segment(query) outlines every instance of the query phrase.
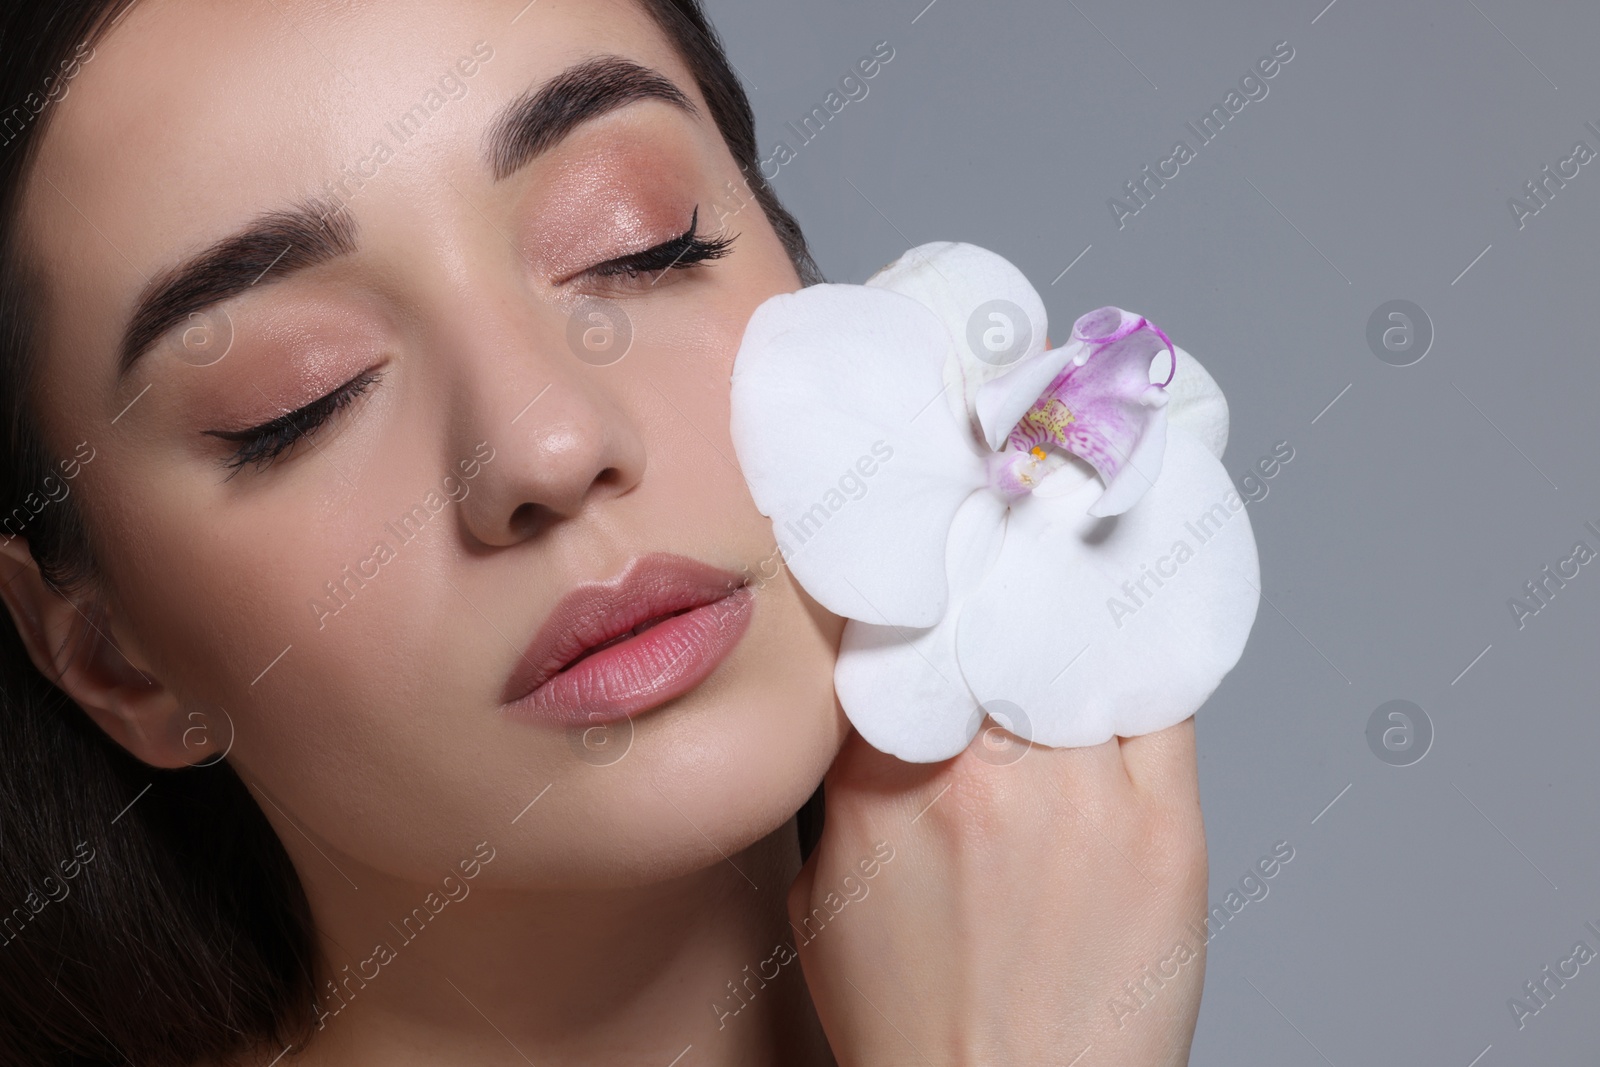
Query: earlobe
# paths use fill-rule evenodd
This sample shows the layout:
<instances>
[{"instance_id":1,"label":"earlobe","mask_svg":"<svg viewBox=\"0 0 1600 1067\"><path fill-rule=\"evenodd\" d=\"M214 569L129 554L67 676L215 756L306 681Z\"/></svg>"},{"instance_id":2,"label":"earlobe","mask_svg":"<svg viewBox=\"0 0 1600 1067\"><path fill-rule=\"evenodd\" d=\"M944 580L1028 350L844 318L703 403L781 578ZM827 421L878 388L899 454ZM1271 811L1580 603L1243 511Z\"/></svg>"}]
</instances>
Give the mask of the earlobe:
<instances>
[{"instance_id":1,"label":"earlobe","mask_svg":"<svg viewBox=\"0 0 1600 1067\"><path fill-rule=\"evenodd\" d=\"M179 768L207 758L209 750L188 745L187 723L175 697L152 673L128 640L115 634L116 624L99 600L78 602L58 592L45 581L31 555L25 538L0 541L0 595L34 665L92 718L110 738L140 760L155 767Z\"/></svg>"}]
</instances>

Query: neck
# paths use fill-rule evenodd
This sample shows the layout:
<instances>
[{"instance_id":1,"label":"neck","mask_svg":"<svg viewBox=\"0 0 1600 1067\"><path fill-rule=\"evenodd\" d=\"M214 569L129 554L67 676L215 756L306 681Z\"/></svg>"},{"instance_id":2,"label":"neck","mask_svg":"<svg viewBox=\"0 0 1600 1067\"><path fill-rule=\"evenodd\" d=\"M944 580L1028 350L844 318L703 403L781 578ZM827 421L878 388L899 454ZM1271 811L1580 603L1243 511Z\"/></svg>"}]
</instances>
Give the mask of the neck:
<instances>
[{"instance_id":1,"label":"neck","mask_svg":"<svg viewBox=\"0 0 1600 1067\"><path fill-rule=\"evenodd\" d=\"M326 966L318 985L321 1024L303 1054L279 1064L312 1067L320 1063L405 1065L460 1062L489 1066L553 1062L650 1062L703 1065L766 1064L796 1067L833 1063L809 998L786 915L785 897L801 863L793 821L723 863L657 884L624 890L507 891L457 877L447 887L390 879L369 869L360 873L358 893L343 881L307 884Z\"/></svg>"}]
</instances>

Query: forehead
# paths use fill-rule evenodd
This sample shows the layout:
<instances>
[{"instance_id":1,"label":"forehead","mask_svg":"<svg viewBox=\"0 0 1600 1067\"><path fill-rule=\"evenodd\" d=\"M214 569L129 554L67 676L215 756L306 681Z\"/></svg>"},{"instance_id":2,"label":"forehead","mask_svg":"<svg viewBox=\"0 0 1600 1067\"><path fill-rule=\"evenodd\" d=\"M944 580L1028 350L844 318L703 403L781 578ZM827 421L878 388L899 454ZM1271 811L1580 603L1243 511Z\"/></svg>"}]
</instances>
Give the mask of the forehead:
<instances>
[{"instance_id":1,"label":"forehead","mask_svg":"<svg viewBox=\"0 0 1600 1067\"><path fill-rule=\"evenodd\" d=\"M504 103L588 56L616 53L655 68L695 96L692 80L661 31L634 0L390 0L333 4L297 0L142 0L100 41L57 106L24 193L22 227L44 286L46 335L51 351L93 351L106 360L141 288L164 269L260 213L329 190L355 173L371 179L380 164L385 183L462 181L480 162L484 126Z\"/></svg>"}]
</instances>

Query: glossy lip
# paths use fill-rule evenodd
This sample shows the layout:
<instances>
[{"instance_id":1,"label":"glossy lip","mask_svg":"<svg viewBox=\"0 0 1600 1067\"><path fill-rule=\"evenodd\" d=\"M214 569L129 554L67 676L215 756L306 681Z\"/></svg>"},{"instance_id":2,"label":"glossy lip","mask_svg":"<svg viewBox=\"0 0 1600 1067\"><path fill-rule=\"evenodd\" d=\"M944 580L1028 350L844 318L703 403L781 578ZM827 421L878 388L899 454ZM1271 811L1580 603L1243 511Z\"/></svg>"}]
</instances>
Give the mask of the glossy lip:
<instances>
[{"instance_id":1,"label":"glossy lip","mask_svg":"<svg viewBox=\"0 0 1600 1067\"><path fill-rule=\"evenodd\" d=\"M741 576L677 554L654 553L637 558L610 582L580 584L557 603L512 672L501 696L511 717L570 726L586 726L634 716L692 690L708 677L739 643L754 610L753 594Z\"/></svg>"}]
</instances>

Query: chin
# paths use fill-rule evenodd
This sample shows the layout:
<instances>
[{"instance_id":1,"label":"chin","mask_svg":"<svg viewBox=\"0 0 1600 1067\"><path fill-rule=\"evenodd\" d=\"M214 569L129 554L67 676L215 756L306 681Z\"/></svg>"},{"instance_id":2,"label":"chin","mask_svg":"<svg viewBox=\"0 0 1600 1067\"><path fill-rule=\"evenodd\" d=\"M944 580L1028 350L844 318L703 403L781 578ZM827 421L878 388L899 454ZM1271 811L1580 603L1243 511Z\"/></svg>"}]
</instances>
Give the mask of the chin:
<instances>
[{"instance_id":1,"label":"chin","mask_svg":"<svg viewBox=\"0 0 1600 1067\"><path fill-rule=\"evenodd\" d=\"M586 763L577 734L573 741L574 757L539 804L511 828L523 840L506 839L526 865L503 864L496 873L552 888L620 889L668 881L723 863L787 825L815 790L843 742L849 727L836 701L828 670L808 683L792 676L792 669L773 667L754 678L712 679L698 690L633 720L632 741ZM761 881L743 862L738 867Z\"/></svg>"}]
</instances>

